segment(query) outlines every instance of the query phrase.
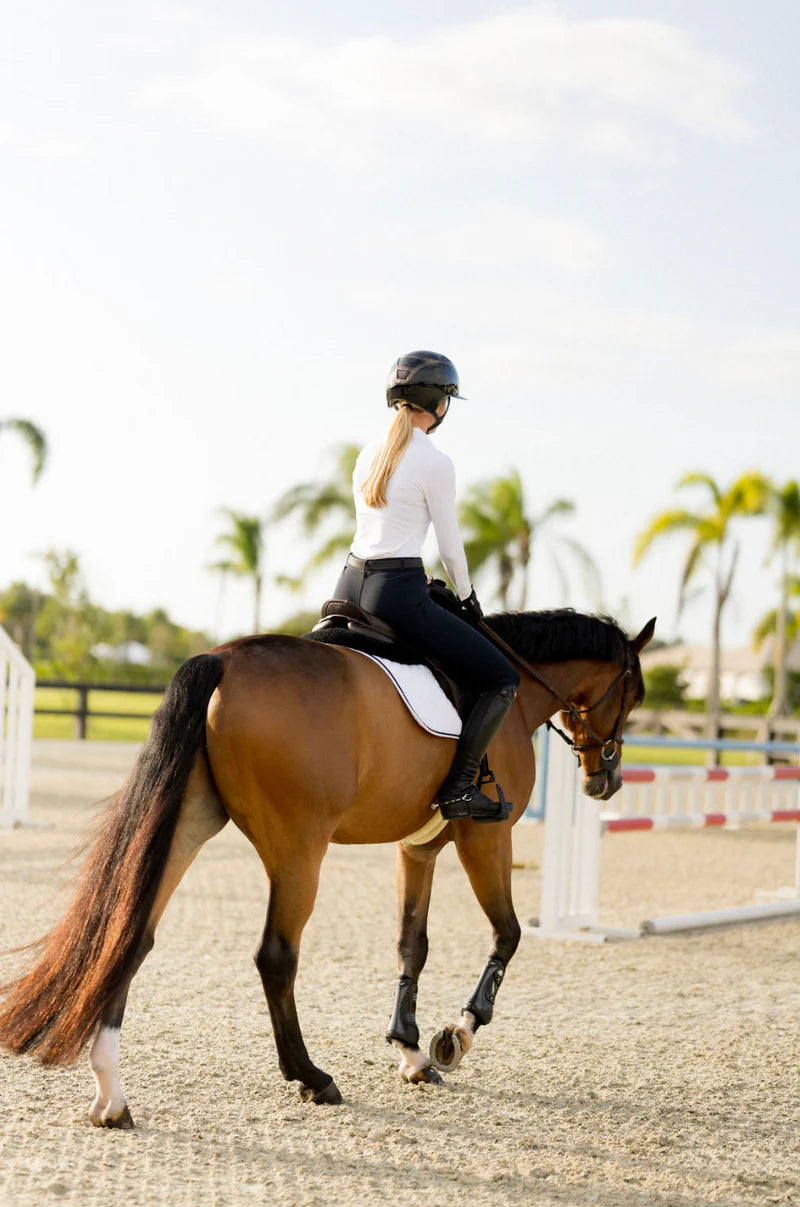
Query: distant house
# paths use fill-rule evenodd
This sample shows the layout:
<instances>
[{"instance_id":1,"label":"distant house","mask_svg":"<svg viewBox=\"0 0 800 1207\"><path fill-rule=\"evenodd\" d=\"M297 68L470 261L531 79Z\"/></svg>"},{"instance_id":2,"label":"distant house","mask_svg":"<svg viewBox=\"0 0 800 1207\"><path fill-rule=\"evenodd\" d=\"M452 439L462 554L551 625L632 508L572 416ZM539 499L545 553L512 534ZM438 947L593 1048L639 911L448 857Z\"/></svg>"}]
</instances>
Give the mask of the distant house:
<instances>
[{"instance_id":1,"label":"distant house","mask_svg":"<svg viewBox=\"0 0 800 1207\"><path fill-rule=\"evenodd\" d=\"M113 646L106 643L99 643L92 648L91 653L97 658L103 661L109 661L121 664L130 664L140 666L149 666L152 662L152 654L148 647L139 642L129 641Z\"/></svg>"},{"instance_id":2,"label":"distant house","mask_svg":"<svg viewBox=\"0 0 800 1207\"><path fill-rule=\"evenodd\" d=\"M757 653L750 647L721 650L721 695L724 700L747 701L763 698L770 694L770 687L765 672L772 664L772 651L769 642ZM706 698L711 665L711 647L680 644L661 648L653 651L645 650L641 657L641 663L644 670L664 665L681 667L688 685L687 696L691 698ZM788 666L790 671L800 671L800 642L796 642L790 652Z\"/></svg>"}]
</instances>

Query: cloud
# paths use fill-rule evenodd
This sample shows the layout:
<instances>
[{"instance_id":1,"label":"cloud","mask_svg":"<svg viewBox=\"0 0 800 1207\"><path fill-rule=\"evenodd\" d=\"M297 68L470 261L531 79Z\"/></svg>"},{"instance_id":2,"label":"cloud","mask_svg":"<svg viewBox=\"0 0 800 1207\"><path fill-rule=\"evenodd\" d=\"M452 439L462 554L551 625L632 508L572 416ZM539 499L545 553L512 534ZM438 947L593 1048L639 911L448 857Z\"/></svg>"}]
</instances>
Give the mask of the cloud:
<instances>
[{"instance_id":1,"label":"cloud","mask_svg":"<svg viewBox=\"0 0 800 1207\"><path fill-rule=\"evenodd\" d=\"M584 221L534 213L518 205L501 202L476 203L462 215L422 233L418 229L407 237L406 242L414 247L415 253L433 263L437 261L443 273L454 267L470 270L499 270L504 274L519 275L537 267L552 269L570 274L581 274L593 271L607 263L610 253L607 240Z\"/></svg>"},{"instance_id":2,"label":"cloud","mask_svg":"<svg viewBox=\"0 0 800 1207\"><path fill-rule=\"evenodd\" d=\"M513 267L504 260L495 271L473 271L468 260L466 272L457 277L447 257L424 248L419 260L408 257L396 277L353 286L352 295L368 323L370 314L396 316L401 324L412 314L417 331L444 332L448 347L458 350L457 364L465 350L478 377L484 368L488 393L501 378L505 389L514 389L514 383L536 381L536 388L584 397L639 399L665 407L691 420L693 409L702 404L728 421L734 408L746 408L751 425L755 408L783 405L796 398L800 376L800 327L724 318L712 312L686 314L659 304L657 297L640 308L605 301L594 277L557 278L538 273L530 258ZM463 386L470 397L481 392L465 375Z\"/></svg>"},{"instance_id":3,"label":"cloud","mask_svg":"<svg viewBox=\"0 0 800 1207\"><path fill-rule=\"evenodd\" d=\"M152 80L142 88L140 100L225 132L260 137L330 161L350 162L378 151L402 164L403 145L441 147L516 149L530 154L553 143L604 159L645 161L661 157L679 131L727 142L748 138L754 131L738 105L749 78L740 66L697 46L690 35L671 25L647 20L591 20L570 18L551 7L531 7L466 24L430 31L414 41L367 35L327 45L298 37L270 37L245 43L233 41L207 52L206 66L192 73Z\"/></svg>"},{"instance_id":4,"label":"cloud","mask_svg":"<svg viewBox=\"0 0 800 1207\"><path fill-rule=\"evenodd\" d=\"M85 144L81 139L74 137L63 137L59 135L33 131L12 130L7 127L0 126L0 146L8 152L22 157L48 159L68 159L81 155L85 150Z\"/></svg>"}]
</instances>

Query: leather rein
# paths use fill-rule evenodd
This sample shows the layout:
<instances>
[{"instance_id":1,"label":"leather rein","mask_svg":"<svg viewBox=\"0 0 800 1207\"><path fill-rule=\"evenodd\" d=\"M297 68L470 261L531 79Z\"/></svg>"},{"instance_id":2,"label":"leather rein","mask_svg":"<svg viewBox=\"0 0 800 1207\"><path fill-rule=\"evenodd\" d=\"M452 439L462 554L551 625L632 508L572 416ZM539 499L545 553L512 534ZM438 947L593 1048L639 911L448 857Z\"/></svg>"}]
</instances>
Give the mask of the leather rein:
<instances>
[{"instance_id":1,"label":"leather rein","mask_svg":"<svg viewBox=\"0 0 800 1207\"><path fill-rule=\"evenodd\" d=\"M597 748L601 748L601 756L608 770L614 770L619 764L623 742L622 731L624 725L625 707L630 690L633 667L628 647L625 653L625 664L600 698L589 706L579 709L565 698L542 674L523 658L483 621L476 627L528 674L556 698L573 719L592 738L591 742L578 745L573 739L549 719L545 722L547 727L557 733L572 749L579 761L580 753ZM624 678L625 682L620 708L612 736L604 738L597 734L585 717L607 700L614 689Z\"/></svg>"}]
</instances>

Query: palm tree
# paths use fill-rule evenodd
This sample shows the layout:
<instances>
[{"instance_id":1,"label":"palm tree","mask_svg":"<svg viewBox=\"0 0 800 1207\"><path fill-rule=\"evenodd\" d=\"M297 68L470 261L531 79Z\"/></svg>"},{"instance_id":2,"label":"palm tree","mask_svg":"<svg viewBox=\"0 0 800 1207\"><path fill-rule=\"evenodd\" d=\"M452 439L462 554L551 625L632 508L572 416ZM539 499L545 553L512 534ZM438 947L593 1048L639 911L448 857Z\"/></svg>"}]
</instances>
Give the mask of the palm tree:
<instances>
[{"instance_id":1,"label":"palm tree","mask_svg":"<svg viewBox=\"0 0 800 1207\"><path fill-rule=\"evenodd\" d=\"M675 532L689 532L690 544L683 566L679 591L678 609L680 614L686 601L687 588L701 568L707 566L711 571L714 595L712 635L712 660L707 703L709 737L717 739L719 732L720 694L720 645L722 612L730 596L738 558L739 546L733 535L733 522L738 518L763 514L771 486L767 479L756 473L743 474L726 489L721 488L709 473L693 472L685 475L677 484L678 489L701 486L705 489L709 497L708 507L695 512L684 509L670 509L655 516L637 538L633 558L635 566L656 541Z\"/></svg>"},{"instance_id":2,"label":"palm tree","mask_svg":"<svg viewBox=\"0 0 800 1207\"><path fill-rule=\"evenodd\" d=\"M773 638L773 661L775 676L773 699L767 714L771 716L784 714L791 711L788 699L788 682L783 683L784 702L780 709L773 706L776 697L778 670L777 664L778 643L776 637L778 627L780 608L773 608L766 612L758 622L753 632L753 645L756 651L760 650L769 638ZM784 592L783 603L785 607L784 631L785 649L788 657L788 652L800 636L800 576L789 575L784 582ZM786 662L784 658L783 672L786 676Z\"/></svg>"},{"instance_id":3,"label":"palm tree","mask_svg":"<svg viewBox=\"0 0 800 1207\"><path fill-rule=\"evenodd\" d=\"M232 574L236 576L252 578L254 589L254 633L260 632L260 615L263 578L264 536L262 521L258 517L237 512L229 508L221 508L221 514L227 518L231 528L216 538L215 545L227 550L230 556L206 567L223 575Z\"/></svg>"},{"instance_id":4,"label":"palm tree","mask_svg":"<svg viewBox=\"0 0 800 1207\"><path fill-rule=\"evenodd\" d=\"M508 610L510 592L515 579L519 580L518 608L522 611L526 606L531 566L535 542L544 535L551 535L551 558L566 594L567 577L556 549L566 550L579 563L591 594L598 597L600 588L599 572L591 556L574 538L552 531L552 522L559 517L575 514L574 503L559 498L536 514L528 511L519 472L513 470L507 476L484 481L470 488L459 510L460 523L465 536L465 549L470 570L475 573L494 563L498 578L498 599L503 610Z\"/></svg>"},{"instance_id":5,"label":"palm tree","mask_svg":"<svg viewBox=\"0 0 800 1207\"><path fill-rule=\"evenodd\" d=\"M780 590L778 608L773 612L775 637L773 649L774 681L773 696L768 712L769 716L777 716L789 711L787 697L787 653L792 638L788 608L789 597L797 592L800 581L795 572L800 554L800 487L795 479L782 487L770 486L767 506L773 516L774 524L770 552L778 555L780 574ZM755 632L761 632L764 620Z\"/></svg>"},{"instance_id":6,"label":"palm tree","mask_svg":"<svg viewBox=\"0 0 800 1207\"><path fill-rule=\"evenodd\" d=\"M28 445L33 459L32 478L34 485L38 480L46 462L48 451L47 440L43 431L32 421L18 418L0 419L0 435L4 429L15 433Z\"/></svg>"},{"instance_id":7,"label":"palm tree","mask_svg":"<svg viewBox=\"0 0 800 1207\"><path fill-rule=\"evenodd\" d=\"M304 536L322 538L300 574L300 579L335 556L346 554L352 542L354 529L354 507L352 489L352 477L360 446L353 444L340 444L332 450L334 466L332 475L321 482L316 481L301 483L291 488L280 497L273 508L272 520L280 521L292 515L298 516ZM330 531L331 523L336 523L335 531ZM327 534L323 538L320 530L327 529Z\"/></svg>"}]
</instances>

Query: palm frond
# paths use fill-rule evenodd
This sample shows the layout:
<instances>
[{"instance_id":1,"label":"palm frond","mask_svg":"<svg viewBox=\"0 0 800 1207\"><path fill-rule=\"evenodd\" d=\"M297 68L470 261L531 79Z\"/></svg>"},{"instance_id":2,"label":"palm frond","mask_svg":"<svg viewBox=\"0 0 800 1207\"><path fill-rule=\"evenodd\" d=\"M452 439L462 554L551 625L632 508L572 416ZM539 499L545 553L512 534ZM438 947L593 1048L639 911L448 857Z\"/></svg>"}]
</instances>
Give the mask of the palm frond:
<instances>
[{"instance_id":1,"label":"palm frond","mask_svg":"<svg viewBox=\"0 0 800 1207\"><path fill-rule=\"evenodd\" d=\"M263 525L259 517L239 512L227 507L221 507L219 513L228 520L230 527L215 538L214 545L229 551L232 555L230 572L255 577L261 573L264 542Z\"/></svg>"},{"instance_id":2,"label":"palm frond","mask_svg":"<svg viewBox=\"0 0 800 1207\"><path fill-rule=\"evenodd\" d=\"M207 564L205 568L211 572L217 572L223 575L230 573L237 574L241 573L236 563L229 561L220 561Z\"/></svg>"},{"instance_id":3,"label":"palm frond","mask_svg":"<svg viewBox=\"0 0 800 1207\"><path fill-rule=\"evenodd\" d=\"M281 521L294 512L306 506L316 489L316 485L312 483L301 483L289 489L282 495L278 499L273 506L269 517L274 521Z\"/></svg>"},{"instance_id":4,"label":"palm frond","mask_svg":"<svg viewBox=\"0 0 800 1207\"><path fill-rule=\"evenodd\" d=\"M763 515L767 510L774 496L775 491L773 482L766 476L754 470L741 475L733 483L726 493L726 498L730 498L730 515L751 516Z\"/></svg>"},{"instance_id":5,"label":"palm frond","mask_svg":"<svg viewBox=\"0 0 800 1207\"><path fill-rule=\"evenodd\" d=\"M304 585L301 577L296 577L289 575L276 575L274 580L275 584L294 593L298 593Z\"/></svg>"},{"instance_id":6,"label":"palm frond","mask_svg":"<svg viewBox=\"0 0 800 1207\"><path fill-rule=\"evenodd\" d=\"M353 511L352 488L352 477L359 450L357 445L348 443L335 446L331 453L335 471L328 479L300 483L286 491L273 506L272 515L273 520L283 520L293 513L298 513L304 530L309 534L328 514L345 510L351 515Z\"/></svg>"},{"instance_id":7,"label":"palm frond","mask_svg":"<svg viewBox=\"0 0 800 1207\"><path fill-rule=\"evenodd\" d=\"M775 634L777 627L777 609L771 609L761 617L753 631L752 638L753 647L756 652L760 651L767 639L771 636Z\"/></svg>"},{"instance_id":8,"label":"palm frond","mask_svg":"<svg viewBox=\"0 0 800 1207\"><path fill-rule=\"evenodd\" d=\"M344 443L338 446L335 456L338 475L340 483L350 484L360 450L359 445L352 443Z\"/></svg>"},{"instance_id":9,"label":"palm frond","mask_svg":"<svg viewBox=\"0 0 800 1207\"><path fill-rule=\"evenodd\" d=\"M642 558L649 550L654 541L663 536L680 531L696 531L703 526L703 519L684 509L672 509L661 513L653 518L650 523L636 539L633 557L634 566L638 564Z\"/></svg>"},{"instance_id":10,"label":"palm frond","mask_svg":"<svg viewBox=\"0 0 800 1207\"><path fill-rule=\"evenodd\" d=\"M572 500L566 499L557 499L545 508L534 521L534 527L540 528L552 518L559 515L570 515L574 514L576 509L575 504Z\"/></svg>"},{"instance_id":11,"label":"palm frond","mask_svg":"<svg viewBox=\"0 0 800 1207\"><path fill-rule=\"evenodd\" d=\"M782 487L774 490L771 502L774 519L774 526L771 547L772 552L782 547L793 548L795 552L800 554L800 486L796 480L791 480Z\"/></svg>"},{"instance_id":12,"label":"palm frond","mask_svg":"<svg viewBox=\"0 0 800 1207\"><path fill-rule=\"evenodd\" d=\"M48 446L46 437L42 429L31 421L18 418L12 418L0 421L0 429L5 428L18 434L28 446L33 457L32 477L34 484L38 481L46 462L48 453Z\"/></svg>"},{"instance_id":13,"label":"palm frond","mask_svg":"<svg viewBox=\"0 0 800 1207\"><path fill-rule=\"evenodd\" d=\"M465 541L465 552L469 568L475 574L479 573L494 558L499 558L504 550L505 546L499 545L493 540L481 539L480 537Z\"/></svg>"},{"instance_id":14,"label":"palm frond","mask_svg":"<svg viewBox=\"0 0 800 1207\"><path fill-rule=\"evenodd\" d=\"M323 544L310 558L307 564L306 570L316 568L328 562L335 556L346 555L351 546L353 537L352 529L348 528L329 537Z\"/></svg>"},{"instance_id":15,"label":"palm frond","mask_svg":"<svg viewBox=\"0 0 800 1207\"><path fill-rule=\"evenodd\" d=\"M705 549L705 543L698 537L688 551L682 570L679 588L679 610L681 610L686 599L686 589L699 566Z\"/></svg>"},{"instance_id":16,"label":"palm frond","mask_svg":"<svg viewBox=\"0 0 800 1207\"><path fill-rule=\"evenodd\" d=\"M714 479L710 474L699 471L693 471L684 474L677 484L677 488L683 488L688 486L701 485L705 485L710 492L716 506L719 507L723 496L722 492Z\"/></svg>"}]
</instances>

